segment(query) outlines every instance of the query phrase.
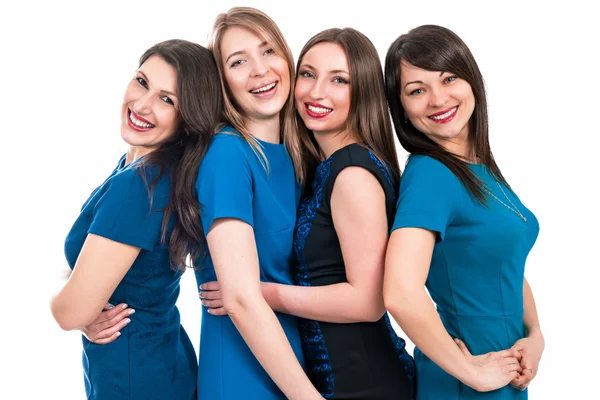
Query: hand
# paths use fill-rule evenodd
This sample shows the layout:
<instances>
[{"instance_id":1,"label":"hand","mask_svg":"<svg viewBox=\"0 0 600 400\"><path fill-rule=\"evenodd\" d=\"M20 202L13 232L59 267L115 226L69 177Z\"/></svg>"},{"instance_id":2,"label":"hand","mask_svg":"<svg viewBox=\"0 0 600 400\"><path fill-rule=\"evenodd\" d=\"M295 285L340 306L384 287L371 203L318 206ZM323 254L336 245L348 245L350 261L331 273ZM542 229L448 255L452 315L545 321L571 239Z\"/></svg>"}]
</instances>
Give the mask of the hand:
<instances>
[{"instance_id":1,"label":"hand","mask_svg":"<svg viewBox=\"0 0 600 400\"><path fill-rule=\"evenodd\" d=\"M521 353L517 350L513 348L496 352L492 352L485 354L476 356L472 356L465 344L459 338L454 340L467 359L469 363L475 367L475 375L472 382L463 382L479 392L485 392L495 390L505 386L520 375L522 370L520 365Z\"/></svg>"},{"instance_id":2,"label":"hand","mask_svg":"<svg viewBox=\"0 0 600 400\"><path fill-rule=\"evenodd\" d=\"M519 377L510 382L512 386L520 390L525 390L529 385L532 380L536 377L539 365L545 345L544 336L539 332L528 336L517 341L511 348L518 350L522 355L520 363L523 371Z\"/></svg>"},{"instance_id":3,"label":"hand","mask_svg":"<svg viewBox=\"0 0 600 400\"><path fill-rule=\"evenodd\" d=\"M202 300L202 305L208 308L207 312L213 315L218 316L222 316L227 315L225 308L223 306L220 289L220 284L216 281L212 281L200 285L199 290L200 288L199 296Z\"/></svg>"},{"instance_id":4,"label":"hand","mask_svg":"<svg viewBox=\"0 0 600 400\"><path fill-rule=\"evenodd\" d=\"M121 335L120 330L122 329L132 321L127 317L133 314L135 310L131 308L128 308L127 304L122 303L115 307L108 302L96 320L89 325L81 329L84 336L91 342L98 344L107 344L112 342L118 338Z\"/></svg>"}]
</instances>

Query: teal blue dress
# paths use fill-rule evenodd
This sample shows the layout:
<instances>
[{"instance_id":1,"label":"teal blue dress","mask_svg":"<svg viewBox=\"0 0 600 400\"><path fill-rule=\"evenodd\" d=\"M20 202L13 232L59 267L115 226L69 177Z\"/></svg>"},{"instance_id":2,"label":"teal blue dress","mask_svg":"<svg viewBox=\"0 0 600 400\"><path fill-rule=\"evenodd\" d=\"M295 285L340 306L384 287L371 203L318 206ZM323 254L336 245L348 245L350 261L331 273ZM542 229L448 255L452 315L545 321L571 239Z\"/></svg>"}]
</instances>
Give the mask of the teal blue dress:
<instances>
[{"instance_id":1,"label":"teal blue dress","mask_svg":"<svg viewBox=\"0 0 600 400\"><path fill-rule=\"evenodd\" d=\"M404 172L393 229L408 227L424 228L436 232L437 236L426 286L436 306L441 319L450 336L464 341L472 354L477 355L509 348L525 335L523 320L523 290L525 261L538 236L539 226L536 218L510 189L502 184L502 191L485 165L475 164L468 166L497 198L487 194L487 207L474 200L455 175L441 163L427 156L411 156ZM482 393L473 390L442 370L416 347L415 360L417 372L417 400L463 400L467 399L496 400L527 400L527 391L520 391L509 385L498 390ZM509 206L513 203L526 219L524 220L497 199Z\"/></svg>"},{"instance_id":2,"label":"teal blue dress","mask_svg":"<svg viewBox=\"0 0 600 400\"><path fill-rule=\"evenodd\" d=\"M215 136L199 169L196 188L201 208L202 224L206 235L215 220L222 218L236 218L253 227L258 253L261 281L293 285L292 269L292 247L297 205L300 197L300 188L295 178L292 161L284 145L258 141L268 161L268 171L248 143L229 126ZM228 316L214 316L209 314L203 306L199 356L198 400L260 400L285 399L283 394L260 365ZM275 313L300 363L304 366L304 362L297 318L288 314ZM202 261L196 276L198 284L217 280L209 253Z\"/></svg>"},{"instance_id":3,"label":"teal blue dress","mask_svg":"<svg viewBox=\"0 0 600 400\"><path fill-rule=\"evenodd\" d=\"M157 169L153 167L138 168L138 161L124 166L125 159L123 155L115 171L89 196L66 239L65 253L69 266L73 269L88 234L94 234L122 243L141 248L140 253L109 299L111 304L126 303L136 311L130 324L121 330L121 336L113 342L103 345L92 343L82 335L84 379L87 399L102 400L155 400L174 399L191 400L196 398L197 363L195 349L180 322L180 315L176 305L180 289L181 272L175 271L170 267L168 246L161 244L161 227L164 215L163 209L168 203L170 195L170 180L167 172L156 181L152 195L152 204L146 184L141 175L146 174L146 182L152 182L157 176Z\"/></svg>"}]
</instances>

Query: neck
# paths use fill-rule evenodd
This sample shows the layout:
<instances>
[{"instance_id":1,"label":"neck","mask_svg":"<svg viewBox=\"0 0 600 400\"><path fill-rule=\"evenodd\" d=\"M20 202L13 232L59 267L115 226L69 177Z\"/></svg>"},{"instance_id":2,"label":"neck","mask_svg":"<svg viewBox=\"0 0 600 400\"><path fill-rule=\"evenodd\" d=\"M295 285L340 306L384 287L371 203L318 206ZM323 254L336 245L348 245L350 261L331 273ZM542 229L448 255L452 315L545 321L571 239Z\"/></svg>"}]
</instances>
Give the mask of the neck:
<instances>
[{"instance_id":1,"label":"neck","mask_svg":"<svg viewBox=\"0 0 600 400\"><path fill-rule=\"evenodd\" d=\"M148 154L155 150L154 148L145 147L139 146L129 146L129 147L126 154L125 165L127 165L131 163Z\"/></svg>"},{"instance_id":2,"label":"neck","mask_svg":"<svg viewBox=\"0 0 600 400\"><path fill-rule=\"evenodd\" d=\"M315 139L317 142L320 150L323 154L326 159L330 157L333 153L342 148L350 144L357 143L346 130L336 133L323 133L313 132Z\"/></svg>"},{"instance_id":3,"label":"neck","mask_svg":"<svg viewBox=\"0 0 600 400\"><path fill-rule=\"evenodd\" d=\"M263 141L271 143L277 144L281 143L280 132L280 125L279 116L273 118L257 121L251 119L247 119L244 121L247 128L251 135Z\"/></svg>"}]
</instances>

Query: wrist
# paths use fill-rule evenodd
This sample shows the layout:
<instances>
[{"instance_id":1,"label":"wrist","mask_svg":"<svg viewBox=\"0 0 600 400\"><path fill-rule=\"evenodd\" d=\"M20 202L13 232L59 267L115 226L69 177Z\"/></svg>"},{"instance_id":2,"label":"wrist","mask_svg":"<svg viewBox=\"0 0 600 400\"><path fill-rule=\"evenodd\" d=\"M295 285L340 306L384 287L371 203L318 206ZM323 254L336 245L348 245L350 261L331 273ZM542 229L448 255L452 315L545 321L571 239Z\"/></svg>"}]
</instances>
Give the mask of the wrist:
<instances>
[{"instance_id":1,"label":"wrist","mask_svg":"<svg viewBox=\"0 0 600 400\"><path fill-rule=\"evenodd\" d=\"M261 289L264 299L273 310L279 311L278 305L277 294L277 288L275 284L267 282L261 282Z\"/></svg>"}]
</instances>

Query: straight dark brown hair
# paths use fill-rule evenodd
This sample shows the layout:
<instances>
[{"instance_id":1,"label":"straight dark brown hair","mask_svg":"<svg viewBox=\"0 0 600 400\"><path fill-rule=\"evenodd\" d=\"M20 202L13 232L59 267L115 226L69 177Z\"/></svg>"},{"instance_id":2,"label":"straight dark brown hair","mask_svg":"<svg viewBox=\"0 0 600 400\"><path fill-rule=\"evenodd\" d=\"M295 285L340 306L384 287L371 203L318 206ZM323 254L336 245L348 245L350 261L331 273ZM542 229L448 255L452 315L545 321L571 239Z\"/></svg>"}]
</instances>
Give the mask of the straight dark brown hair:
<instances>
[{"instance_id":1,"label":"straight dark brown hair","mask_svg":"<svg viewBox=\"0 0 600 400\"><path fill-rule=\"evenodd\" d=\"M444 27L433 25L424 25L413 29L397 38L391 45L387 53L385 63L385 72L386 94L391 115L398 138L403 148L411 154L426 155L439 161L452 171L473 196L485 205L485 185L472 171L464 160L447 151L413 126L409 120L405 119L405 111L400 99L401 84L400 79L401 62L405 62L419 68L431 71L449 72L468 82L472 89L475 101L475 107L468 124L468 138L473 147L474 153L496 179L508 186L495 161L489 144L487 102L484 81L476 61L466 44L452 31Z\"/></svg>"},{"instance_id":2,"label":"straight dark brown hair","mask_svg":"<svg viewBox=\"0 0 600 400\"><path fill-rule=\"evenodd\" d=\"M200 216L200 206L195 191L195 186L198 170L219 122L223 103L217 68L212 52L196 43L176 39L162 42L153 46L142 55L139 61L140 66L151 56L159 56L176 70L177 82L177 91L181 121L172 139L163 144L143 158L140 167L159 167L159 172L149 184L150 198L154 185L167 170L169 174L171 185L170 199L164 211L161 239L165 244L171 217L174 223L168 242L171 265L174 269L185 270L187 266L187 256L191 257L192 264L203 254L206 247ZM144 168L140 169L144 178Z\"/></svg>"},{"instance_id":3,"label":"straight dark brown hair","mask_svg":"<svg viewBox=\"0 0 600 400\"><path fill-rule=\"evenodd\" d=\"M321 32L312 37L305 45L300 53L296 70L298 74L304 56L311 48L320 43L334 43L340 45L345 52L348 61L350 77L350 90L351 96L349 113L346 123L346 129L355 141L369 149L389 170L397 183L400 176L400 172L391 124L389 118L384 89L384 82L380 58L374 45L364 34L352 28L333 28ZM324 159L324 155L320 150L312 132L307 128L297 112L296 119L299 135L303 144L305 169L308 176L313 177L316 165Z\"/></svg>"}]
</instances>

